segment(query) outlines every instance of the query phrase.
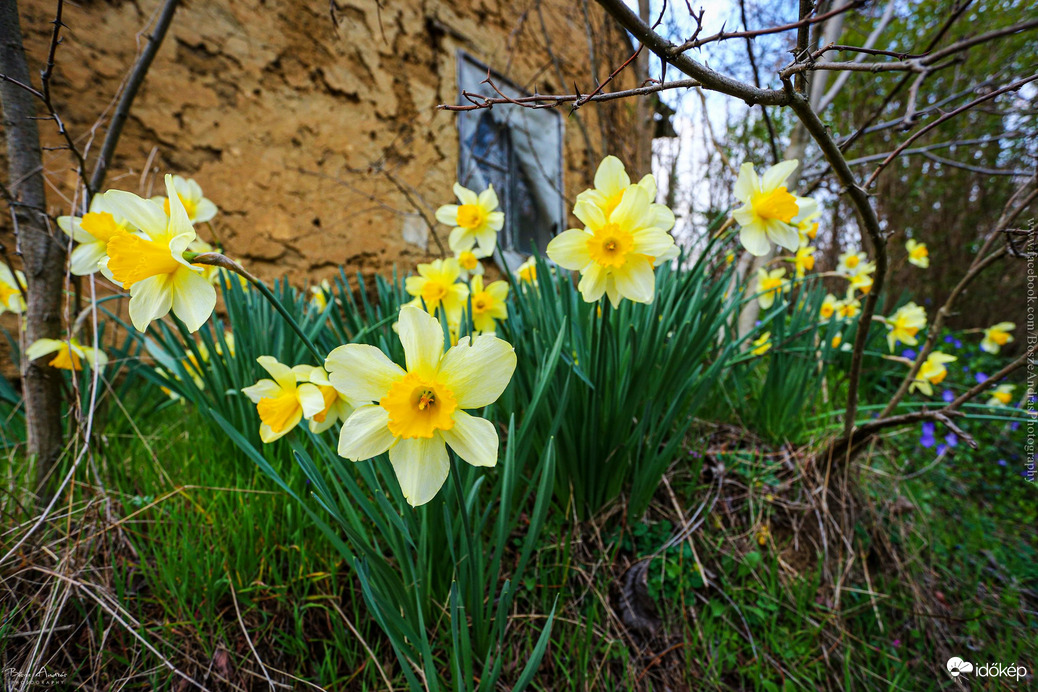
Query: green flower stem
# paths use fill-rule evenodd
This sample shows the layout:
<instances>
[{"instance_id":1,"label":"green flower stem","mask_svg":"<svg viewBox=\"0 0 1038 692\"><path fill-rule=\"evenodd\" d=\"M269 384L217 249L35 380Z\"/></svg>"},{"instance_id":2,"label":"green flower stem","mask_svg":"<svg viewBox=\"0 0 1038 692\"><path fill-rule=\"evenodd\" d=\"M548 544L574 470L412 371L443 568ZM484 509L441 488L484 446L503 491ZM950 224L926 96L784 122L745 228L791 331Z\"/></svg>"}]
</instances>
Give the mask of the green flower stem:
<instances>
[{"instance_id":1,"label":"green flower stem","mask_svg":"<svg viewBox=\"0 0 1038 692\"><path fill-rule=\"evenodd\" d=\"M219 267L238 274L255 286L263 296L287 322L300 338L317 361L318 365L323 365L325 358L295 320L288 312L267 286L260 280L231 259L219 253L202 253L184 252L184 259L194 264L201 264Z\"/></svg>"}]
</instances>

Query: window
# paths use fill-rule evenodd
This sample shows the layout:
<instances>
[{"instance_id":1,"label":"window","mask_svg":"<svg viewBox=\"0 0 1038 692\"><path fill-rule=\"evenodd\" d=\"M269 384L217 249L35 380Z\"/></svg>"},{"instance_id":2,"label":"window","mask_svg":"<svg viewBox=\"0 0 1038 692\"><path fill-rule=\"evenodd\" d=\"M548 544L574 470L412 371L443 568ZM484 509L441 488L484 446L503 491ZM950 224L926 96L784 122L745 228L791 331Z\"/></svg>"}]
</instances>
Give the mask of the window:
<instances>
[{"instance_id":1,"label":"window","mask_svg":"<svg viewBox=\"0 0 1038 692\"><path fill-rule=\"evenodd\" d=\"M493 184L505 217L505 225L498 239L507 270L514 270L535 249L543 254L549 241L564 229L565 217L562 174L563 121L559 113L546 109L533 110L516 106L497 106L493 108L461 112L457 117L460 145L458 178L462 185L478 192ZM480 84L487 78L488 68L463 52L458 53L458 78L459 94L463 91L497 96L487 84ZM499 75L491 72L495 85L510 98L527 95Z\"/></svg>"}]
</instances>

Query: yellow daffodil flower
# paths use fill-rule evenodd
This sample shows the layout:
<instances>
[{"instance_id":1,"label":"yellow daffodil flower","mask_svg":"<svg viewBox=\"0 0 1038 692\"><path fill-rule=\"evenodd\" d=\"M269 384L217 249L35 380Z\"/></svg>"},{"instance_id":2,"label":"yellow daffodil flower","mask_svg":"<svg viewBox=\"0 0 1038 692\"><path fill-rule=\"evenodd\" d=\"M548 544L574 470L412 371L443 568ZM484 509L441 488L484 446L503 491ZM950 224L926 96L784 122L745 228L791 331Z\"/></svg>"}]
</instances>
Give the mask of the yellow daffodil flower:
<instances>
[{"instance_id":1,"label":"yellow daffodil flower","mask_svg":"<svg viewBox=\"0 0 1038 692\"><path fill-rule=\"evenodd\" d=\"M311 295L311 302L317 307L318 311L323 312L326 308L328 303L328 299L332 294L332 287L328 279L323 279L320 283L312 286L308 289Z\"/></svg>"},{"instance_id":2,"label":"yellow daffodil flower","mask_svg":"<svg viewBox=\"0 0 1038 692\"><path fill-rule=\"evenodd\" d=\"M861 305L860 301L852 297L848 297L837 304L837 312L840 318L844 319L856 317L861 312Z\"/></svg>"},{"instance_id":3,"label":"yellow daffodil flower","mask_svg":"<svg viewBox=\"0 0 1038 692\"><path fill-rule=\"evenodd\" d=\"M874 281L873 277L869 271L863 270L861 273L848 277L850 281L849 289L861 291L862 294L867 294L871 291ZM874 271L874 265L871 262L866 268L867 270L869 265Z\"/></svg>"},{"instance_id":4,"label":"yellow daffodil flower","mask_svg":"<svg viewBox=\"0 0 1038 692\"><path fill-rule=\"evenodd\" d=\"M460 322L461 314L469 295L469 288L465 284L457 282L460 275L460 267L454 258L438 259L430 263L417 265L418 276L410 276L405 281L405 290L415 298L410 304L421 309L423 301L429 313L435 315L437 309L442 308L449 322Z\"/></svg>"},{"instance_id":5,"label":"yellow daffodil flower","mask_svg":"<svg viewBox=\"0 0 1038 692\"><path fill-rule=\"evenodd\" d=\"M436 218L440 222L453 227L448 240L448 244L452 252L459 253L464 250L470 250L477 244L486 257L492 255L496 244L497 234L504 226L504 213L496 210L500 203L492 185L478 195L472 191L455 182L453 189L461 205L450 204L439 207L436 212Z\"/></svg>"},{"instance_id":6,"label":"yellow daffodil flower","mask_svg":"<svg viewBox=\"0 0 1038 692\"><path fill-rule=\"evenodd\" d=\"M816 238L819 227L819 223L814 220L821 216L821 211L817 209L817 204L814 204L814 210L807 214L800 214L793 219L797 224L797 228L801 247L807 246Z\"/></svg>"},{"instance_id":7,"label":"yellow daffodil flower","mask_svg":"<svg viewBox=\"0 0 1038 692\"><path fill-rule=\"evenodd\" d=\"M296 366L293 370L305 378L307 382L316 386L322 395L323 407L319 412L307 417L309 422L309 429L315 433L320 433L331 428L335 424L346 420L356 407L346 396L334 388L328 377L328 372L321 366Z\"/></svg>"},{"instance_id":8,"label":"yellow daffodil flower","mask_svg":"<svg viewBox=\"0 0 1038 692\"><path fill-rule=\"evenodd\" d=\"M991 397L987 402L987 406L993 406L1004 407L1010 405L1015 385L1011 384L1000 384L991 393Z\"/></svg>"},{"instance_id":9,"label":"yellow daffodil flower","mask_svg":"<svg viewBox=\"0 0 1038 692\"><path fill-rule=\"evenodd\" d=\"M56 225L77 243L70 255L70 270L73 275L81 276L93 274L99 270L99 264L107 255L107 244L114 235L125 233L135 233L136 228L111 207L103 194L97 194L92 198L89 212L82 217L72 216L58 216Z\"/></svg>"},{"instance_id":10,"label":"yellow daffodil flower","mask_svg":"<svg viewBox=\"0 0 1038 692\"><path fill-rule=\"evenodd\" d=\"M869 273L869 267L872 266L874 271L874 264L868 262L868 256L863 252L856 252L848 251L841 254L838 259L838 264L836 270L837 273L849 278L855 276L860 273Z\"/></svg>"},{"instance_id":11,"label":"yellow daffodil flower","mask_svg":"<svg viewBox=\"0 0 1038 692\"><path fill-rule=\"evenodd\" d=\"M178 175L173 175L173 184L176 194L184 208L188 218L192 224L210 221L218 212L217 206L210 200L206 198L199 184L193 179L186 179ZM167 186L167 197L158 196L151 199L162 207L167 215L171 214L170 200L174 196Z\"/></svg>"},{"instance_id":12,"label":"yellow daffodil flower","mask_svg":"<svg viewBox=\"0 0 1038 692\"><path fill-rule=\"evenodd\" d=\"M577 195L576 202L586 201L598 207L608 220L622 200L624 193L632 184L623 164L616 156L605 156L596 171L593 189L588 189ZM655 203L658 191L654 176L647 173L637 184L645 190L650 201L649 212L653 218L649 225L664 231L670 231L675 224L674 214L666 205Z\"/></svg>"},{"instance_id":13,"label":"yellow daffodil flower","mask_svg":"<svg viewBox=\"0 0 1038 692\"><path fill-rule=\"evenodd\" d=\"M0 262L0 314L6 311L10 311L20 315L26 308L23 292L26 288L26 281L24 273L19 270L12 272L6 264Z\"/></svg>"},{"instance_id":14,"label":"yellow daffodil flower","mask_svg":"<svg viewBox=\"0 0 1038 692\"><path fill-rule=\"evenodd\" d=\"M752 342L753 347L751 351L755 356L761 356L768 351L769 351L772 345L770 339L771 335L770 331L763 333L761 336Z\"/></svg>"},{"instance_id":15,"label":"yellow daffodil flower","mask_svg":"<svg viewBox=\"0 0 1038 692\"><path fill-rule=\"evenodd\" d=\"M829 293L825 297L820 308L820 319L827 320L831 319L838 310L840 306L840 302L838 300L833 294Z\"/></svg>"},{"instance_id":16,"label":"yellow daffodil flower","mask_svg":"<svg viewBox=\"0 0 1038 692\"><path fill-rule=\"evenodd\" d=\"M471 281L471 287L470 301L472 308L473 327L479 332L491 334L495 332L496 320L505 320L508 316L506 302L509 288L506 281L495 281L484 287L483 276L474 276Z\"/></svg>"},{"instance_id":17,"label":"yellow daffodil flower","mask_svg":"<svg viewBox=\"0 0 1038 692\"><path fill-rule=\"evenodd\" d=\"M946 363L957 361L956 357L935 350L929 355L920 368L909 387L910 392L917 389L927 396L933 395L932 385L941 383L947 375Z\"/></svg>"},{"instance_id":18,"label":"yellow daffodil flower","mask_svg":"<svg viewBox=\"0 0 1038 692\"><path fill-rule=\"evenodd\" d=\"M185 210L174 190L172 176L166 175L166 187L173 202L168 216L158 204L128 192L112 190L105 193L105 202L144 234L119 233L112 236L107 245L107 256L100 265L111 279L130 292L129 315L135 327L143 333L151 322L166 315L170 310L184 322L190 332L196 331L212 314L216 300L216 292L204 275L202 267L192 265L183 258L183 253L197 238Z\"/></svg>"},{"instance_id":19,"label":"yellow daffodil flower","mask_svg":"<svg viewBox=\"0 0 1038 692\"><path fill-rule=\"evenodd\" d=\"M924 243L920 243L910 238L906 243L905 247L908 253L908 262L921 268L929 268L929 261L928 248Z\"/></svg>"},{"instance_id":20,"label":"yellow daffodil flower","mask_svg":"<svg viewBox=\"0 0 1038 692\"><path fill-rule=\"evenodd\" d=\"M347 419L340 433L338 453L349 460L362 461L389 451L389 458L405 498L414 507L431 501L445 481L449 470L448 444L462 460L475 466L493 467L497 462L499 439L493 422L466 414L465 409L479 409L495 401L508 385L516 365L515 351L507 342L487 334L463 338L444 354L442 328L436 320L421 310L407 305L401 309L399 333L406 357L406 369L400 367L374 346L349 344L334 349L325 361L331 383L348 398L361 404Z\"/></svg>"},{"instance_id":21,"label":"yellow daffodil flower","mask_svg":"<svg viewBox=\"0 0 1038 692\"><path fill-rule=\"evenodd\" d=\"M471 249L461 251L456 253L454 258L457 262L460 270L459 276L461 281L467 281L474 276L481 276L485 273L485 269L480 260L488 256L479 248L477 247Z\"/></svg>"},{"instance_id":22,"label":"yellow daffodil flower","mask_svg":"<svg viewBox=\"0 0 1038 692\"><path fill-rule=\"evenodd\" d=\"M796 251L800 243L799 232L797 227L798 219L805 219L816 210L813 200L797 197L788 192L784 184L798 165L798 160L787 160L768 168L762 176L758 176L752 163L747 162L742 165L733 191L734 195L743 205L731 213L734 219L740 226L740 242L747 251L756 256L766 255L774 243L792 252Z\"/></svg>"},{"instance_id":23,"label":"yellow daffodil flower","mask_svg":"<svg viewBox=\"0 0 1038 692\"><path fill-rule=\"evenodd\" d=\"M763 309L769 309L773 305L776 298L779 297L786 287L786 282L783 277L785 276L785 269L781 268L773 270L769 272L763 267L758 270L756 292L760 294L758 298L759 305Z\"/></svg>"},{"instance_id":24,"label":"yellow daffodil flower","mask_svg":"<svg viewBox=\"0 0 1038 692\"><path fill-rule=\"evenodd\" d=\"M794 257L789 259L795 264L795 278L803 278L806 274L806 272L814 269L816 248L808 245L803 245L798 248Z\"/></svg>"},{"instance_id":25,"label":"yellow daffodil flower","mask_svg":"<svg viewBox=\"0 0 1038 692\"><path fill-rule=\"evenodd\" d=\"M536 258L531 256L515 270L515 275L521 284L525 284L536 285L537 277L537 267Z\"/></svg>"},{"instance_id":26,"label":"yellow daffodil flower","mask_svg":"<svg viewBox=\"0 0 1038 692\"><path fill-rule=\"evenodd\" d=\"M893 352L896 344L900 342L909 345L914 345L918 343L916 336L917 332L927 325L927 318L925 309L911 301L898 309L890 318L886 319L886 324L889 330L887 337L889 349Z\"/></svg>"},{"instance_id":27,"label":"yellow daffodil flower","mask_svg":"<svg viewBox=\"0 0 1038 692\"><path fill-rule=\"evenodd\" d=\"M92 369L104 368L108 361L107 355L99 349L82 345L74 338L68 340L52 339L39 339L27 347L25 353L27 360L36 360L50 354L56 354L48 364L54 368L78 371L82 369L82 360L86 362Z\"/></svg>"},{"instance_id":28,"label":"yellow daffodil flower","mask_svg":"<svg viewBox=\"0 0 1038 692\"><path fill-rule=\"evenodd\" d=\"M662 217L653 208L647 188L640 185L630 185L623 192L621 201L607 218L600 206L588 199L577 202L573 213L586 225L584 229L569 229L552 240L547 247L548 257L565 269L580 271L581 277L578 288L586 302L596 302L605 294L615 308L623 297L642 304L653 301L655 286L654 262L674 245L674 239L669 233L653 225Z\"/></svg>"},{"instance_id":29,"label":"yellow daffodil flower","mask_svg":"<svg viewBox=\"0 0 1038 692\"><path fill-rule=\"evenodd\" d=\"M842 343L842 335L838 334L832 338L830 343L831 349L835 350L839 348Z\"/></svg>"},{"instance_id":30,"label":"yellow daffodil flower","mask_svg":"<svg viewBox=\"0 0 1038 692\"><path fill-rule=\"evenodd\" d=\"M1009 333L1009 332L1015 329L1015 324L1011 322L1003 322L992 326L984 330L984 337L980 345L981 350L989 353L996 354L1000 352L1001 347L1015 340Z\"/></svg>"},{"instance_id":31,"label":"yellow daffodil flower","mask_svg":"<svg viewBox=\"0 0 1038 692\"><path fill-rule=\"evenodd\" d=\"M272 356L261 356L256 360L274 379L262 379L241 391L255 404L261 421L260 438L265 443L270 443L282 437L295 428L304 417L312 418L325 410L325 399L317 385L310 383L313 366L298 366L292 368L279 362Z\"/></svg>"}]
</instances>

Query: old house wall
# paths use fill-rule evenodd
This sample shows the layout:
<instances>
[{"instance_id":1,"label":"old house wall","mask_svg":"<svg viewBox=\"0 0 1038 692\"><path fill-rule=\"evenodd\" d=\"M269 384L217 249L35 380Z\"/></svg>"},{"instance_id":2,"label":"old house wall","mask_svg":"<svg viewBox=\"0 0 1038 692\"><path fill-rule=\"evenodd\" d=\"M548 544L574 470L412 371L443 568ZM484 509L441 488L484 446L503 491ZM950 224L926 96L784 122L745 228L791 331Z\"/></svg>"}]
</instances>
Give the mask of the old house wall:
<instances>
[{"instance_id":1,"label":"old house wall","mask_svg":"<svg viewBox=\"0 0 1038 692\"><path fill-rule=\"evenodd\" d=\"M145 194L162 194L161 173L172 172L195 178L221 210L211 229L200 229L201 236L218 239L229 254L266 279L287 274L298 284L332 275L339 264L366 272L388 272L395 262L405 271L439 253L431 241L428 251L404 239L404 228L424 230L416 205L430 217L437 206L452 201L459 145L454 114L436 109L437 104L457 102L456 53L460 48L533 93L588 92L631 54L631 43L594 4L563 0L382 2L355 0L335 3L334 21L327 2L232 0L207 2L184 2L140 92L122 139L106 185ZM64 41L58 50L54 86L57 105L81 147L91 153L100 147L111 108L143 37L138 34L159 9L158 0L66 3ZM631 102L587 106L565 120L565 183L568 202L589 183L599 157L611 152L633 162L637 146ZM45 58L54 11L53 0L20 2L30 61L35 68ZM67 151L47 151L46 160L53 214L70 213L73 176ZM632 87L634 77L625 71L610 88ZM48 144L59 145L52 127L42 124Z\"/></svg>"}]
</instances>

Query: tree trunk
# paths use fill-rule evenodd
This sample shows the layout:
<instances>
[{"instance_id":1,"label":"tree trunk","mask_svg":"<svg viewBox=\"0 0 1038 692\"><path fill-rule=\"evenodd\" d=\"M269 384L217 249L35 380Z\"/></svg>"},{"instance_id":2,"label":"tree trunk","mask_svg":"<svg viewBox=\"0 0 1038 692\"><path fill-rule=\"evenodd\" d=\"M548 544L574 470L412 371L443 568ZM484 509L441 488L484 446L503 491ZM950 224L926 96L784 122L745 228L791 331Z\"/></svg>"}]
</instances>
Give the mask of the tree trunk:
<instances>
[{"instance_id":1,"label":"tree trunk","mask_svg":"<svg viewBox=\"0 0 1038 692\"><path fill-rule=\"evenodd\" d=\"M0 80L0 91L9 170L8 188L15 202L13 210L17 247L21 255L27 283L27 304L24 346L42 338L61 338L62 292L65 274L65 247L51 233L46 211L45 191L40 140L37 126L35 96L17 84ZM36 460L37 492L46 495L43 489L60 456L64 442L62 419L62 398L60 373L42 361L35 363L25 361L23 348L22 373L28 441L28 454ZM32 85L22 40L16 0L0 0L0 72L22 85Z\"/></svg>"}]
</instances>

